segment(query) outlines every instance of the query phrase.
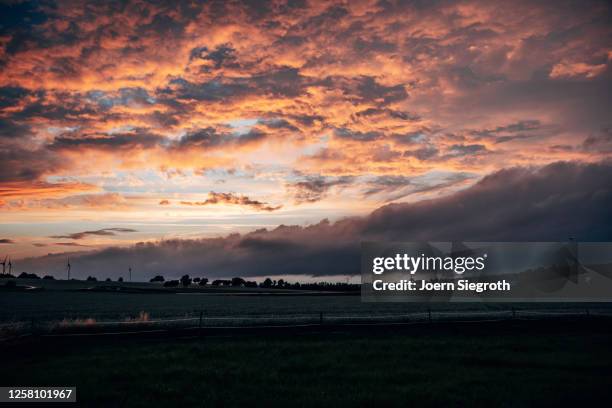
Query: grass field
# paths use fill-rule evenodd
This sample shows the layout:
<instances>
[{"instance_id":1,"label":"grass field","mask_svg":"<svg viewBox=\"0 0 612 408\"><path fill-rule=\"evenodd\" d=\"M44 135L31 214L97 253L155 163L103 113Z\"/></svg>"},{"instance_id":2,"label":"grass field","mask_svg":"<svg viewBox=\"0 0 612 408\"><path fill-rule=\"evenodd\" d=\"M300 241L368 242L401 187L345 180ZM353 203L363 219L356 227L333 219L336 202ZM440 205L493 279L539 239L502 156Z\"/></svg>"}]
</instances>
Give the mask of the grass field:
<instances>
[{"instance_id":1,"label":"grass field","mask_svg":"<svg viewBox=\"0 0 612 408\"><path fill-rule=\"evenodd\" d=\"M307 314L318 315L320 311L328 315L356 315L390 313L407 313L430 310L503 310L508 311L512 307L530 309L567 309L582 312L587 308L611 311L612 303L587 304L540 303L534 304L448 303L364 303L358 294L352 296L327 294L303 296L294 291L278 291L276 296L254 290L249 293L234 293L225 289L209 289L205 292L179 293L115 293L79 291L93 284L80 281L32 281L24 280L23 284L36 284L45 286L45 290L32 292L0 292L0 323L14 321L40 322L79 318L84 319L92 318L99 321L123 319L146 313L153 319L191 315L203 310L207 316L293 315L298 314ZM145 283L124 283L125 286L148 287L157 287L161 286Z\"/></svg>"},{"instance_id":2,"label":"grass field","mask_svg":"<svg viewBox=\"0 0 612 408\"><path fill-rule=\"evenodd\" d=\"M612 369L612 329L609 320L590 319L586 321L523 322L519 321L498 323L421 325L408 328L346 329L337 332L219 337L185 340L125 340L114 344L109 340L67 343L46 338L4 353L0 382L4 385L77 385L77 400L89 406L359 406L563 406L583 404L587 401L611 401Z\"/></svg>"}]
</instances>

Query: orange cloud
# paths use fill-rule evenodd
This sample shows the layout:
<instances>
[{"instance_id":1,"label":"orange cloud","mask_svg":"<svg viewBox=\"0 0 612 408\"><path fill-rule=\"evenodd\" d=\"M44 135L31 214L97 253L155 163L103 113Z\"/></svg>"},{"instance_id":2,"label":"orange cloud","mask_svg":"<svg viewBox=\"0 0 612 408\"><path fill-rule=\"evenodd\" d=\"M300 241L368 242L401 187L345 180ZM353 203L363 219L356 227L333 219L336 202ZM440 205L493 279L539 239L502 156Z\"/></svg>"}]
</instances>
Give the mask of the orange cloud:
<instances>
[{"instance_id":1,"label":"orange cloud","mask_svg":"<svg viewBox=\"0 0 612 408\"><path fill-rule=\"evenodd\" d=\"M609 98L610 67L609 26L600 16L609 14L609 6L596 0L572 12L554 5L480 1L432 3L424 5L371 1L343 3L316 0L300 6L282 1L251 7L242 3L206 4L145 4L130 0L120 10L106 3L58 3L56 7L42 6L26 12L1 34L0 45L3 73L0 79L0 202L3 209L58 209L74 215L80 208L107 210L128 208L146 212L169 195L176 202L194 203L193 194L214 189L217 182L246 195L212 197L198 203L242 205L265 212L279 209L274 206L247 198L255 188L274 201L289 197L303 207L328 199L331 207L350 208L355 198L370 199L357 185L446 173L482 175L512 165L542 165L558 160L594 161L608 156ZM328 186L341 178L355 183Z\"/></svg>"},{"instance_id":2,"label":"orange cloud","mask_svg":"<svg viewBox=\"0 0 612 408\"><path fill-rule=\"evenodd\" d=\"M250 207L259 211L267 211L269 212L278 210L283 207L281 205L273 206L261 201L250 199L249 197L242 195L237 195L233 193L225 193L209 192L208 197L205 201L194 202L190 201L181 201L180 205L197 206L203 206L221 204L229 204Z\"/></svg>"}]
</instances>

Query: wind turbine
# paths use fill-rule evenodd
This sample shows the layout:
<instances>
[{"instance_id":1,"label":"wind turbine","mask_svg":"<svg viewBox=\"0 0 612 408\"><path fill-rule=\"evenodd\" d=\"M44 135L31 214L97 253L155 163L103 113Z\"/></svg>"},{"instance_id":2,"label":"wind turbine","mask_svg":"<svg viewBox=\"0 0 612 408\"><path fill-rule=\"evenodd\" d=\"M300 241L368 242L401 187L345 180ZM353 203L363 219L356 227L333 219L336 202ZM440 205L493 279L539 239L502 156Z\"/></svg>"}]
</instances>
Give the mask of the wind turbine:
<instances>
[{"instance_id":1,"label":"wind turbine","mask_svg":"<svg viewBox=\"0 0 612 408\"><path fill-rule=\"evenodd\" d=\"M71 265L68 257L67 259L67 266L66 264L67 272L68 280L70 280L70 277Z\"/></svg>"},{"instance_id":2,"label":"wind turbine","mask_svg":"<svg viewBox=\"0 0 612 408\"><path fill-rule=\"evenodd\" d=\"M9 275L11 275L12 271L12 263L10 259L10 257L8 262L9 270Z\"/></svg>"},{"instance_id":3,"label":"wind turbine","mask_svg":"<svg viewBox=\"0 0 612 408\"><path fill-rule=\"evenodd\" d=\"M132 270L131 265L128 270L129 270L129 281L132 282Z\"/></svg>"},{"instance_id":4,"label":"wind turbine","mask_svg":"<svg viewBox=\"0 0 612 408\"><path fill-rule=\"evenodd\" d=\"M7 257L6 255L4 261L0 263L2 265L3 271L3 276L5 273L7 258Z\"/></svg>"}]
</instances>

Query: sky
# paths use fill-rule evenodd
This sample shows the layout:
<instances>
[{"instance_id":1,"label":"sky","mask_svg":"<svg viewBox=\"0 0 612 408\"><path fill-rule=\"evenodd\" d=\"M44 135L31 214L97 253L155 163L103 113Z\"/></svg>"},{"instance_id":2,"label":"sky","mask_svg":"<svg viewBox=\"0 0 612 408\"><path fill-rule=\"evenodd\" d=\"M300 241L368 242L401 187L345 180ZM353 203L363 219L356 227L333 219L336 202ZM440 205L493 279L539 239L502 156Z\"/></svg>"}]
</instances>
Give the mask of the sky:
<instances>
[{"instance_id":1,"label":"sky","mask_svg":"<svg viewBox=\"0 0 612 408\"><path fill-rule=\"evenodd\" d=\"M612 239L604 206L610 196L609 167L612 150L612 31L610 3L602 1L482 1L334 1L160 2L8 1L0 5L0 257L8 255L35 270L79 252L89 271L112 257L123 266L128 252L135 262L144 262L134 251L178 254L186 245L196 257L181 270L193 271L202 265L195 254L216 242L228 251L254 251L243 259L268 253L256 245L291 242L345 242L350 247L361 238L376 236L384 226L384 237L427 238L423 230L442 238L520 238L535 235L549 239L579 232L589 239ZM530 222L528 232L515 229L498 232L500 219L490 220L487 230L472 230L454 219L474 212L461 201L465 194L481 194L472 203L486 202L487 187L506 200L493 202L505 209L515 197L523 206L549 206L541 225ZM588 197L588 222L579 226L557 216L587 209L571 200ZM404 224L416 212L431 223L400 236L390 227ZM455 225L444 233L431 218L432 208L451 211ZM508 188L513 183L526 191L543 181L541 203ZM210 266L229 274L240 267L224 258ZM319 268L295 268L301 274L329 274L322 254ZM278 274L287 273L287 261L269 261ZM395 214L392 222L377 223L381 212ZM566 175L562 188L552 168ZM144 278L160 267L142 267ZM599 180L584 178L595 173Z\"/></svg>"}]
</instances>

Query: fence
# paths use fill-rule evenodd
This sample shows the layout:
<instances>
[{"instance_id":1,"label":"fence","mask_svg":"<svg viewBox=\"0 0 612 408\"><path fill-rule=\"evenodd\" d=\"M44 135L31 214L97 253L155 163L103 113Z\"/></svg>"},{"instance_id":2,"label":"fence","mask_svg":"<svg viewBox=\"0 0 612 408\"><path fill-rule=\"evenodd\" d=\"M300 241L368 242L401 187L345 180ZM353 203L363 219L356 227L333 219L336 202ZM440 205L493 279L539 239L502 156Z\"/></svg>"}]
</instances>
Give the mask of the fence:
<instances>
[{"instance_id":1,"label":"fence","mask_svg":"<svg viewBox=\"0 0 612 408\"><path fill-rule=\"evenodd\" d=\"M407 324L445 322L487 322L517 319L522 320L612 316L612 309L607 308L563 309L519 309L513 308L500 310L456 311L427 310L402 313L353 313L347 314L332 312L244 315L208 315L205 310L196 310L190 313L170 318L155 319L145 312L119 320L106 320L100 317L94 318L33 319L0 323L0 339L12 338L25 335L56 335L86 333L95 334L131 332L145 332L155 330L168 330L194 328L244 328L291 327L325 325L360 325Z\"/></svg>"}]
</instances>

